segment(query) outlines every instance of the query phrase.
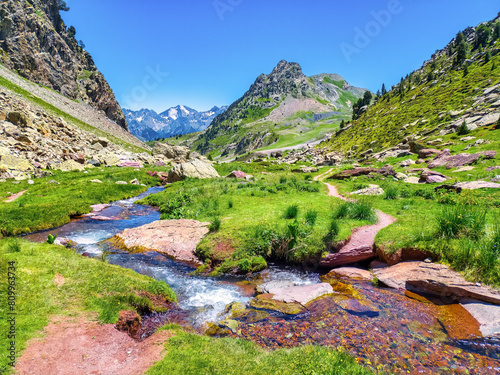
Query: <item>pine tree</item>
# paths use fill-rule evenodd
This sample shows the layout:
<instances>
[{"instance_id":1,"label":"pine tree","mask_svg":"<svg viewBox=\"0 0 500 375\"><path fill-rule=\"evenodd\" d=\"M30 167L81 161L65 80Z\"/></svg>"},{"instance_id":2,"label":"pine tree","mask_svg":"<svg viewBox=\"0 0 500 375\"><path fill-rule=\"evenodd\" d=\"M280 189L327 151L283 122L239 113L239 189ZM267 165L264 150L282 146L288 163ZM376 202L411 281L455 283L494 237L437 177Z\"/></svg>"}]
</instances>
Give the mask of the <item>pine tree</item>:
<instances>
[{"instance_id":1,"label":"pine tree","mask_svg":"<svg viewBox=\"0 0 500 375\"><path fill-rule=\"evenodd\" d=\"M344 129L345 127L345 120L342 120L340 124L340 129Z\"/></svg>"},{"instance_id":2,"label":"pine tree","mask_svg":"<svg viewBox=\"0 0 500 375\"><path fill-rule=\"evenodd\" d=\"M500 22L497 21L494 26L493 33L492 37L493 41L500 39Z\"/></svg>"},{"instance_id":3,"label":"pine tree","mask_svg":"<svg viewBox=\"0 0 500 375\"><path fill-rule=\"evenodd\" d=\"M475 44L475 48L482 48L486 47L486 46L489 41L491 35L491 31L490 27L484 24L479 26L476 30Z\"/></svg>"},{"instance_id":4,"label":"pine tree","mask_svg":"<svg viewBox=\"0 0 500 375\"><path fill-rule=\"evenodd\" d=\"M500 118L499 118L494 128L495 130L499 130L500 128Z\"/></svg>"},{"instance_id":5,"label":"pine tree","mask_svg":"<svg viewBox=\"0 0 500 375\"><path fill-rule=\"evenodd\" d=\"M458 136L466 135L470 133L470 131L467 125L465 119L462 124L458 127L456 132Z\"/></svg>"},{"instance_id":6,"label":"pine tree","mask_svg":"<svg viewBox=\"0 0 500 375\"><path fill-rule=\"evenodd\" d=\"M464 77L468 75L469 74L468 65L469 64L465 64L464 67L463 75Z\"/></svg>"},{"instance_id":7,"label":"pine tree","mask_svg":"<svg viewBox=\"0 0 500 375\"><path fill-rule=\"evenodd\" d=\"M489 63L491 59L491 54L489 50L486 54L485 59L485 63Z\"/></svg>"},{"instance_id":8,"label":"pine tree","mask_svg":"<svg viewBox=\"0 0 500 375\"><path fill-rule=\"evenodd\" d=\"M382 90L381 88L382 94L383 97L387 92L385 85L385 83L382 84Z\"/></svg>"},{"instance_id":9,"label":"pine tree","mask_svg":"<svg viewBox=\"0 0 500 375\"><path fill-rule=\"evenodd\" d=\"M457 48L464 40L465 42L465 38L463 33L462 32L458 32L460 33L457 33L457 35L455 39L455 48Z\"/></svg>"},{"instance_id":10,"label":"pine tree","mask_svg":"<svg viewBox=\"0 0 500 375\"><path fill-rule=\"evenodd\" d=\"M467 56L467 46L464 40L458 45L457 52L456 61L456 65L460 65L466 60Z\"/></svg>"}]
</instances>

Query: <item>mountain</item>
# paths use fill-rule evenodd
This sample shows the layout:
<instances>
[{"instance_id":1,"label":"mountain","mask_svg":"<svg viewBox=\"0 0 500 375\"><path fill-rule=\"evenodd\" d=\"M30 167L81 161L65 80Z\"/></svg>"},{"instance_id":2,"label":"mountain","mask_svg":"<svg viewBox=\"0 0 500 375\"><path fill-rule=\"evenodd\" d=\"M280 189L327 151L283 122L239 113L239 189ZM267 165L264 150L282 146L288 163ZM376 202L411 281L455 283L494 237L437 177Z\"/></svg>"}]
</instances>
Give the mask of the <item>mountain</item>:
<instances>
[{"instance_id":1,"label":"mountain","mask_svg":"<svg viewBox=\"0 0 500 375\"><path fill-rule=\"evenodd\" d=\"M134 111L127 109L122 109L125 115L132 134L145 141L149 141L161 138L167 138L201 131L206 129L215 117L226 110L227 106L220 107L215 106L208 111L200 112L186 106L179 105L175 107L170 108L159 114L152 110L146 109L142 109L138 111Z\"/></svg>"},{"instance_id":2,"label":"mountain","mask_svg":"<svg viewBox=\"0 0 500 375\"><path fill-rule=\"evenodd\" d=\"M120 107L109 85L101 73L97 69L91 56L75 38L76 31L74 27L67 28L60 15L60 11L67 10L65 2L60 0L3 0L0 6L0 62L10 69L28 80L47 87L60 93L70 99L86 103L96 109L104 112L108 118L114 121L123 128L127 130L127 123Z\"/></svg>"},{"instance_id":3,"label":"mountain","mask_svg":"<svg viewBox=\"0 0 500 375\"><path fill-rule=\"evenodd\" d=\"M350 86L341 76L334 74L322 74L310 77L304 75L299 64L282 60L269 75L262 74L242 97L235 102L223 113L217 116L207 130L191 140L193 147L205 154L213 151L224 156L237 155L276 143L280 141L285 145L306 141L316 140L315 136L323 137L325 131L331 130L352 112L352 106L367 90ZM322 131L318 131L319 122L327 119L331 120ZM290 137L291 133L301 134L304 136Z\"/></svg>"},{"instance_id":4,"label":"mountain","mask_svg":"<svg viewBox=\"0 0 500 375\"><path fill-rule=\"evenodd\" d=\"M381 97L358 118L353 121L322 145L333 151L340 151L349 156L355 157L360 155L387 156L394 156L403 150L409 150L412 141L425 143L430 137L442 137L454 133L465 122L469 130L495 124L500 116L500 15L494 20L482 23L476 27L470 27L461 32L444 48L438 51L417 70L402 78L400 83L392 87L390 91ZM438 138L433 148L440 145Z\"/></svg>"}]
</instances>

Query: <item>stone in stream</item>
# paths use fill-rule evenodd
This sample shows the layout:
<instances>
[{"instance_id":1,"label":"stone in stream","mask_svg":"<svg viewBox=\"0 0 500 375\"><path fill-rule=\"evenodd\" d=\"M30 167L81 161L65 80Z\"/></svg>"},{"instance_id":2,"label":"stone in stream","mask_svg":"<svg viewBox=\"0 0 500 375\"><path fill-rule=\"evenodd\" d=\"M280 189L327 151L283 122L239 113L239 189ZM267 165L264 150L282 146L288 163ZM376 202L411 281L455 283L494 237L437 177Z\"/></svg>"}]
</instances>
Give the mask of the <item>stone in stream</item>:
<instances>
[{"instance_id":1,"label":"stone in stream","mask_svg":"<svg viewBox=\"0 0 500 375\"><path fill-rule=\"evenodd\" d=\"M445 265L433 263L417 262L403 262L390 267L372 270L379 281L389 287L400 289L406 289L418 294L429 294L459 300L471 298L486 302L500 305L500 292L487 287L468 282L459 274Z\"/></svg>"},{"instance_id":2,"label":"stone in stream","mask_svg":"<svg viewBox=\"0 0 500 375\"><path fill-rule=\"evenodd\" d=\"M336 268L330 271L326 276L329 277L335 277L341 279L345 278L350 279L364 280L369 281L373 279L373 274L366 270L358 268L352 267L343 267L339 268Z\"/></svg>"},{"instance_id":3,"label":"stone in stream","mask_svg":"<svg viewBox=\"0 0 500 375\"><path fill-rule=\"evenodd\" d=\"M298 303L304 305L312 301L317 298L322 297L329 294L333 294L333 289L331 285L327 283L321 283L317 284L300 286L291 286L280 289L273 289L273 295L272 299L283 302L288 303Z\"/></svg>"},{"instance_id":4,"label":"stone in stream","mask_svg":"<svg viewBox=\"0 0 500 375\"><path fill-rule=\"evenodd\" d=\"M153 222L136 228L126 229L122 232L116 235L118 245L122 245L127 249L132 250L137 249L147 251L156 251L167 255L177 260L191 262L201 264L195 254L196 246L209 231L207 227L211 223L192 220L182 220L162 220Z\"/></svg>"},{"instance_id":5,"label":"stone in stream","mask_svg":"<svg viewBox=\"0 0 500 375\"><path fill-rule=\"evenodd\" d=\"M282 289L288 287L295 286L294 282L290 280L277 280L268 282L265 283L257 286L256 288L256 292L260 294L270 294L268 293L274 294L274 291Z\"/></svg>"},{"instance_id":6,"label":"stone in stream","mask_svg":"<svg viewBox=\"0 0 500 375\"><path fill-rule=\"evenodd\" d=\"M488 304L483 302L471 300L469 301L464 301L461 305L477 320L480 325L480 331L484 337L500 337L500 306L496 305Z\"/></svg>"}]
</instances>

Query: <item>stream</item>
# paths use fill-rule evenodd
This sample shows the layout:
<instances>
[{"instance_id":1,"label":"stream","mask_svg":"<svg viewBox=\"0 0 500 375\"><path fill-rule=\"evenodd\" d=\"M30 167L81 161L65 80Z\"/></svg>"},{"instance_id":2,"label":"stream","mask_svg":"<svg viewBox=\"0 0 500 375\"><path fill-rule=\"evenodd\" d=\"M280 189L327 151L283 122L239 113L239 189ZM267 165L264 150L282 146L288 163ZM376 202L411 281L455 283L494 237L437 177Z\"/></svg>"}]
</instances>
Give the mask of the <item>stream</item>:
<instances>
[{"instance_id":1,"label":"stream","mask_svg":"<svg viewBox=\"0 0 500 375\"><path fill-rule=\"evenodd\" d=\"M272 349L312 344L342 347L368 367L389 373L442 374L500 374L500 340L481 338L475 321L461 306L423 301L416 296L389 289L375 287L369 282L343 280L333 282L335 295L314 301L307 306L307 312L294 316L260 308L249 307L245 315L236 318L238 327L225 335L251 340L264 347ZM66 238L75 243L74 249L80 254L99 259L104 259L108 262L166 282L177 293L179 303L176 317L157 314L144 318L159 324L174 321L194 327L197 331L202 332L209 322L219 322L227 305L233 302L248 304L255 295L254 288L256 284L274 280L292 280L297 286L320 283L320 274L304 272L295 268L272 265L266 270L251 277L232 277L214 278L190 276L195 268L188 264L175 261L157 252L134 254L111 248L107 240L125 229L141 226L160 219L160 214L157 208L134 203L150 194L160 192L163 188L154 187L134 198L114 202L99 212L99 216L78 218L61 227L28 235L23 238L36 242L45 242L48 234Z\"/></svg>"}]
</instances>

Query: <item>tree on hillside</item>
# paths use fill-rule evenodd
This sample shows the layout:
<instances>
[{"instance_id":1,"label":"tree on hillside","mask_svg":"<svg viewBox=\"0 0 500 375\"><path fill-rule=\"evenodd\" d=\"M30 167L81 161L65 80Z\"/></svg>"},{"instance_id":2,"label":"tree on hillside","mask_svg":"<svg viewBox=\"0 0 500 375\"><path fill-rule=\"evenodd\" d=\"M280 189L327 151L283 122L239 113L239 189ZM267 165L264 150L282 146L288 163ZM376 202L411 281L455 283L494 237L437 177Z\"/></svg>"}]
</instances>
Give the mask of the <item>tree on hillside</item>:
<instances>
[{"instance_id":1,"label":"tree on hillside","mask_svg":"<svg viewBox=\"0 0 500 375\"><path fill-rule=\"evenodd\" d=\"M384 96L387 92L385 85L385 83L383 83L382 86L381 93L382 91L382 96Z\"/></svg>"},{"instance_id":2,"label":"tree on hillside","mask_svg":"<svg viewBox=\"0 0 500 375\"><path fill-rule=\"evenodd\" d=\"M465 120L464 120L462 124L457 129L456 134L460 136L469 134L470 132L470 131Z\"/></svg>"},{"instance_id":3,"label":"tree on hillside","mask_svg":"<svg viewBox=\"0 0 500 375\"><path fill-rule=\"evenodd\" d=\"M491 54L489 50L486 54L485 59L485 63L489 63L491 59Z\"/></svg>"},{"instance_id":4,"label":"tree on hillside","mask_svg":"<svg viewBox=\"0 0 500 375\"><path fill-rule=\"evenodd\" d=\"M340 124L340 129L344 129L345 127L345 120L342 120Z\"/></svg>"},{"instance_id":5,"label":"tree on hillside","mask_svg":"<svg viewBox=\"0 0 500 375\"><path fill-rule=\"evenodd\" d=\"M369 105L373 97L372 93L370 91L366 91L364 94L363 99L363 105Z\"/></svg>"},{"instance_id":6,"label":"tree on hillside","mask_svg":"<svg viewBox=\"0 0 500 375\"><path fill-rule=\"evenodd\" d=\"M73 39L76 34L76 30L74 26L70 26L68 29L68 36Z\"/></svg>"},{"instance_id":7,"label":"tree on hillside","mask_svg":"<svg viewBox=\"0 0 500 375\"><path fill-rule=\"evenodd\" d=\"M455 64L456 66L463 64L467 57L467 46L464 40L458 46L457 50L457 54Z\"/></svg>"},{"instance_id":8,"label":"tree on hillside","mask_svg":"<svg viewBox=\"0 0 500 375\"><path fill-rule=\"evenodd\" d=\"M475 48L486 47L490 39L491 34L491 30L489 26L488 26L484 24L478 27L476 31L476 34L474 46Z\"/></svg>"},{"instance_id":9,"label":"tree on hillside","mask_svg":"<svg viewBox=\"0 0 500 375\"><path fill-rule=\"evenodd\" d=\"M494 25L493 30L493 37L492 35L493 41L495 41L499 39L500 39L500 22L497 21Z\"/></svg>"},{"instance_id":10,"label":"tree on hillside","mask_svg":"<svg viewBox=\"0 0 500 375\"><path fill-rule=\"evenodd\" d=\"M465 42L465 37L463 33L462 32L458 32L456 37L455 40L455 48L456 48L463 42Z\"/></svg>"}]
</instances>

